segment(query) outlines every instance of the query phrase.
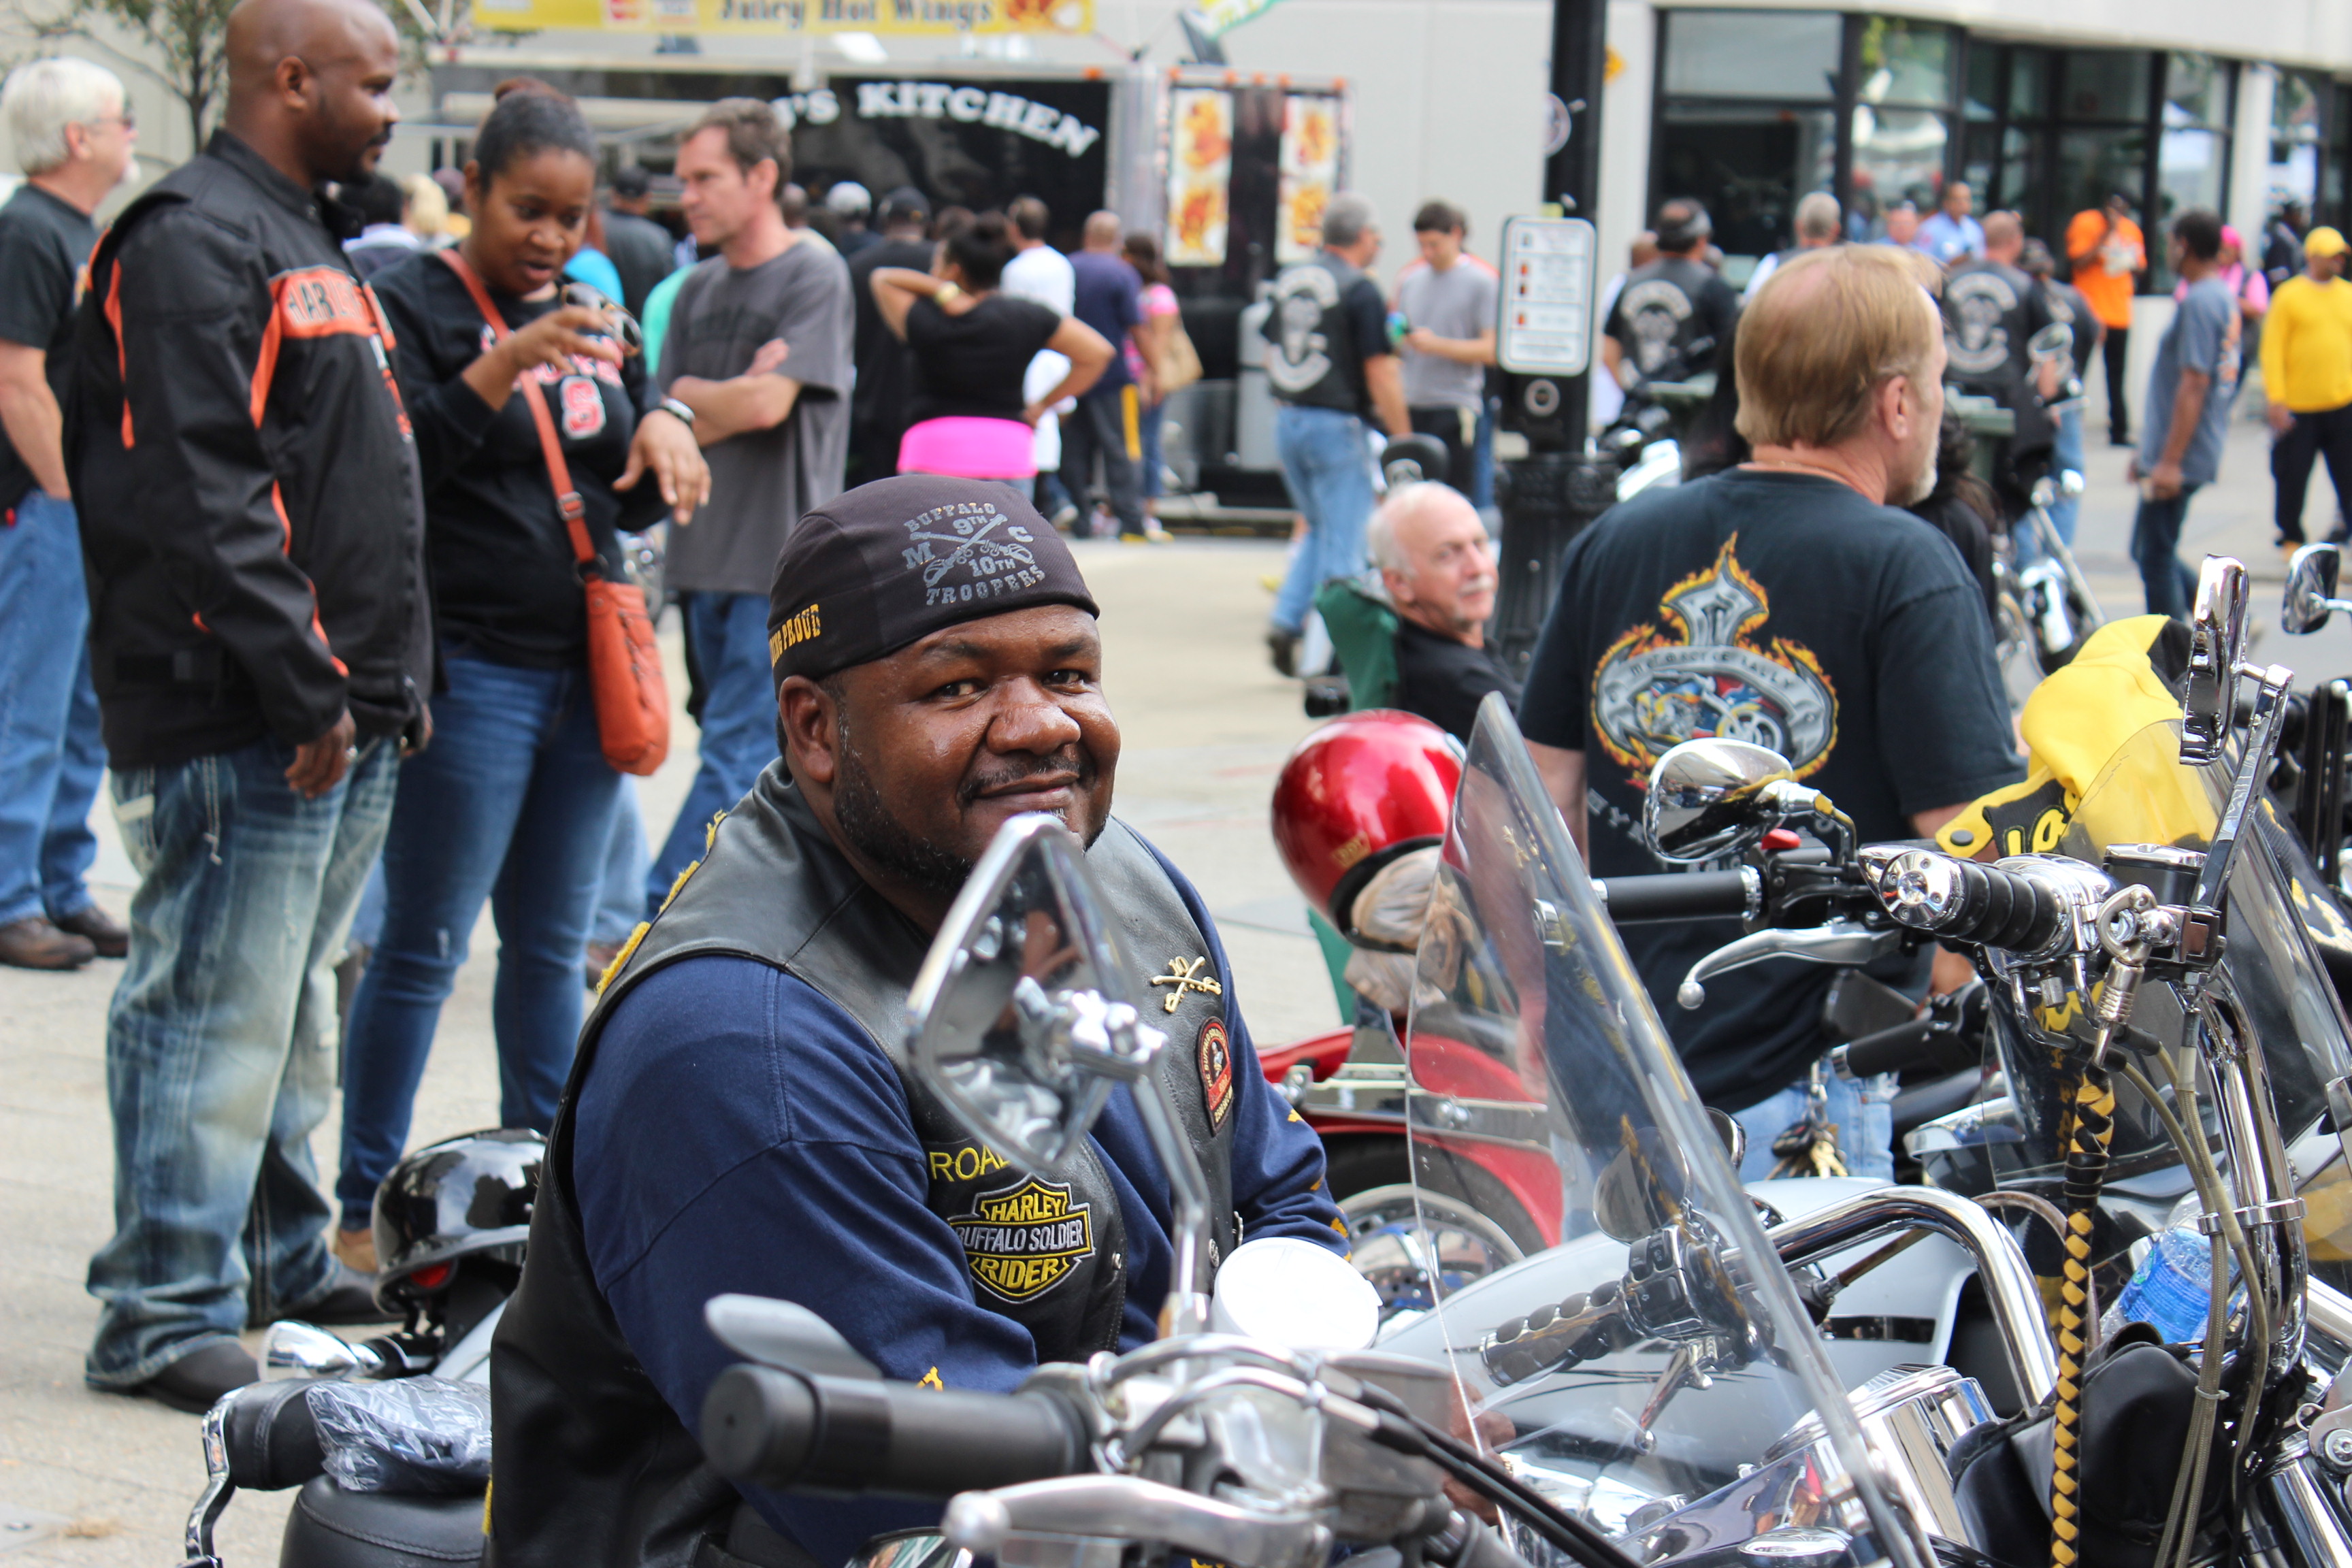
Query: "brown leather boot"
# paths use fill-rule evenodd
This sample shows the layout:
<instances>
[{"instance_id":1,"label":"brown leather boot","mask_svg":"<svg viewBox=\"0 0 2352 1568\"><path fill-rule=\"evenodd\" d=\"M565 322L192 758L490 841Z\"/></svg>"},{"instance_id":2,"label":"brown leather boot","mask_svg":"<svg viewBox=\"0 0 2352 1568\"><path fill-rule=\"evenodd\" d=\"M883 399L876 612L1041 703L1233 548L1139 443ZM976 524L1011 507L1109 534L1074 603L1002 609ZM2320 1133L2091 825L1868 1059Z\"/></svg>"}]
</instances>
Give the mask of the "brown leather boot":
<instances>
[{"instance_id":1,"label":"brown leather boot","mask_svg":"<svg viewBox=\"0 0 2352 1568\"><path fill-rule=\"evenodd\" d=\"M127 957L130 931L95 903L76 913L54 922L59 930L85 938L92 943L99 956L108 958Z\"/></svg>"},{"instance_id":2,"label":"brown leather boot","mask_svg":"<svg viewBox=\"0 0 2352 1568\"><path fill-rule=\"evenodd\" d=\"M88 938L61 930L43 916L32 916L0 926L0 963L30 969L58 971L77 969L95 959L98 950Z\"/></svg>"}]
</instances>

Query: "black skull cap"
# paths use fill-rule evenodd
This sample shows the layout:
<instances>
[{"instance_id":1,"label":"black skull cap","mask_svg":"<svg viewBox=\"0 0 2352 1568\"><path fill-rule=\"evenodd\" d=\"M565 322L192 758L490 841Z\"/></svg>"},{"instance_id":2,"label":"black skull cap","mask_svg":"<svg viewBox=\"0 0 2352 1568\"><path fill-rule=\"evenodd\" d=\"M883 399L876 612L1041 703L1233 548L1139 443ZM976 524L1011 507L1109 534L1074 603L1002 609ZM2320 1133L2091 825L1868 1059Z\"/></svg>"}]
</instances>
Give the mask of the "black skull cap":
<instances>
[{"instance_id":1,"label":"black skull cap","mask_svg":"<svg viewBox=\"0 0 2352 1568\"><path fill-rule=\"evenodd\" d=\"M949 626L1044 605L1066 605L1100 615L1066 542L1026 500L1003 481L903 474L857 487L803 516L787 539L777 563L768 622L772 674L777 685L794 674L816 679L887 656Z\"/></svg>"}]
</instances>

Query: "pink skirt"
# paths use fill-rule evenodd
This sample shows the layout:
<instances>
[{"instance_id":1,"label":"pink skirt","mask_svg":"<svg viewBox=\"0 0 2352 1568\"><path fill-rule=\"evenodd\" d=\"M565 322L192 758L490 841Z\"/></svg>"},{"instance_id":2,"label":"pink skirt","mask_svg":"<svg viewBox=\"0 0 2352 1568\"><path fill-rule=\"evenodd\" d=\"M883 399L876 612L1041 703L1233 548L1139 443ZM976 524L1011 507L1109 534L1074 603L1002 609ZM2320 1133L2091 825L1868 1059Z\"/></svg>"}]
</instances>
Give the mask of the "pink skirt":
<instances>
[{"instance_id":1,"label":"pink skirt","mask_svg":"<svg viewBox=\"0 0 2352 1568\"><path fill-rule=\"evenodd\" d=\"M1036 472L1033 428L1024 421L992 417L946 416L926 420L905 431L898 461L898 471L973 479L1012 479L1033 478Z\"/></svg>"}]
</instances>

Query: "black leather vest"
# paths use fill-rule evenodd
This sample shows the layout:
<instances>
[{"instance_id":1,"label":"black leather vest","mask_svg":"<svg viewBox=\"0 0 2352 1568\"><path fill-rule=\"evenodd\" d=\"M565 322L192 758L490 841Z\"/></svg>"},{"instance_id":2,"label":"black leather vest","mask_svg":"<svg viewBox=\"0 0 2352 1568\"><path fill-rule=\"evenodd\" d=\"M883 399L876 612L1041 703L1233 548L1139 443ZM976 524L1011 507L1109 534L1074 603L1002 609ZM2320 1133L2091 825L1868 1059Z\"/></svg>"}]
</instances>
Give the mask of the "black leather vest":
<instances>
[{"instance_id":1,"label":"black leather vest","mask_svg":"<svg viewBox=\"0 0 2352 1568\"><path fill-rule=\"evenodd\" d=\"M2011 454L2037 453L2053 444L2056 427L2034 394L2032 366L2027 344L2037 325L2048 319L2047 301L2031 277L2015 268L1985 258L1974 258L1955 267L1948 277L1943 300L1948 351L1947 380L1965 390L1991 396L2015 415L2017 428L2008 443Z\"/></svg>"},{"instance_id":2,"label":"black leather vest","mask_svg":"<svg viewBox=\"0 0 2352 1568\"><path fill-rule=\"evenodd\" d=\"M1360 416L1369 411L1369 395L1362 366L1366 353L1386 352L1387 344L1359 342L1353 319L1345 309L1346 295L1364 274L1327 251L1281 272L1272 291L1271 310L1261 331L1268 344L1264 365L1276 397L1290 405L1326 407Z\"/></svg>"},{"instance_id":3,"label":"black leather vest","mask_svg":"<svg viewBox=\"0 0 2352 1568\"><path fill-rule=\"evenodd\" d=\"M636 1362L593 1276L572 1187L572 1107L611 1012L650 973L689 957L723 954L767 963L802 979L858 1021L897 1063L930 1182L927 1202L961 1237L976 1300L1028 1328L1042 1361L1078 1360L1118 1343L1128 1282L1127 1225L1097 1147L1090 1141L1057 1170L1037 1177L1010 1167L968 1134L905 1068L906 997L929 942L840 857L778 763L717 827L709 849L608 980L588 1020L551 1137L522 1280L498 1330L493 1356L494 1473L488 1563L568 1568L708 1563L737 1501ZM1234 1092L1224 997L1204 937L1159 860L1130 828L1114 819L1087 855L1089 867L1108 898L1114 931L1146 1016L1171 1037L1161 1061L1186 1131L1210 1177L1219 1257L1237 1241L1230 1195ZM1165 1181L1158 1172L1128 1173L1137 1186Z\"/></svg>"}]
</instances>

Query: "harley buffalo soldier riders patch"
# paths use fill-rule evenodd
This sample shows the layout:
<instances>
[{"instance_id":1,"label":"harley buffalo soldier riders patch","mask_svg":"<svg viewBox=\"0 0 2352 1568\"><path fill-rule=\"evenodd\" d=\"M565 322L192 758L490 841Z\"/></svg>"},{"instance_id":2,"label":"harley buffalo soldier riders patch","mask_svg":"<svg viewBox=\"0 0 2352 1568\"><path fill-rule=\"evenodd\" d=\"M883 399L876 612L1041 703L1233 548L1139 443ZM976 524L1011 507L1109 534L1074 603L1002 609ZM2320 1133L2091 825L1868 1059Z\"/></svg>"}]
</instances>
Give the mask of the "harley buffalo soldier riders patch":
<instances>
[{"instance_id":1,"label":"harley buffalo soldier riders patch","mask_svg":"<svg viewBox=\"0 0 2352 1568\"><path fill-rule=\"evenodd\" d=\"M1221 1126L1231 1112L1234 1098L1233 1064L1226 1028L1221 1020L1212 1018L1202 1026L1197 1044L1198 1067L1213 1131Z\"/></svg>"},{"instance_id":2,"label":"harley buffalo soldier riders patch","mask_svg":"<svg viewBox=\"0 0 2352 1568\"><path fill-rule=\"evenodd\" d=\"M949 1220L964 1247L971 1278L991 1292L1011 1301L1024 1301L1044 1293L1066 1278L1095 1247L1089 1205L1073 1203L1067 1184L1050 1184L1032 1174L1012 1186L974 1199L974 1213Z\"/></svg>"}]
</instances>

